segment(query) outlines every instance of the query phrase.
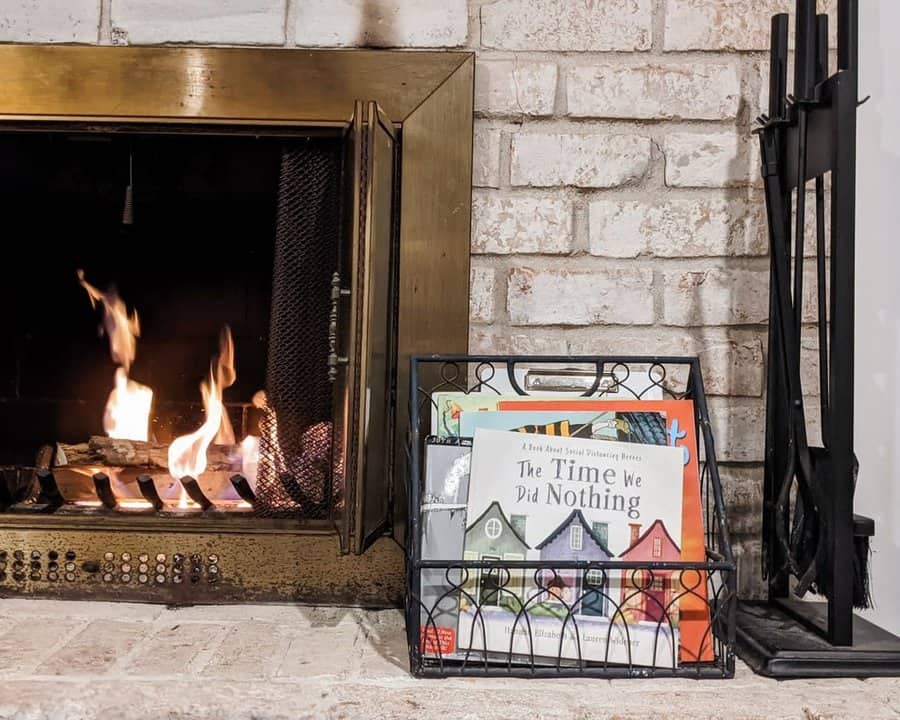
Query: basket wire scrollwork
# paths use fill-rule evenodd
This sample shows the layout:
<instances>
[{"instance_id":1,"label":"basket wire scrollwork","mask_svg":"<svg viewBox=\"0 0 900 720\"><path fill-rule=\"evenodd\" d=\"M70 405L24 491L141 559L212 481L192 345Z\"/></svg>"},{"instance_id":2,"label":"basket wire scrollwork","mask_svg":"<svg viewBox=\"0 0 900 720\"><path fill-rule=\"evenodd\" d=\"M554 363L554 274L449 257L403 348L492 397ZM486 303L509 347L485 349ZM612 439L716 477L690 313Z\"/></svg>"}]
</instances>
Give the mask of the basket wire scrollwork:
<instances>
[{"instance_id":1,"label":"basket wire scrollwork","mask_svg":"<svg viewBox=\"0 0 900 720\"><path fill-rule=\"evenodd\" d=\"M554 677L663 677L732 678L735 666L736 565L729 540L723 498L699 362L695 357L565 356L500 356L436 355L411 358L410 426L407 447L409 498L406 616L411 673L420 677L473 676ZM424 497L425 440L431 433L432 414L438 411L434 393L450 392L528 395L549 388L540 382L548 377L564 378L568 372L576 379L562 396L631 400L654 399L692 399L698 441L706 559L701 562L663 561L587 561L423 559L423 530L429 498ZM533 613L539 603L576 572L581 580L575 597L554 596L559 608L559 642L556 656L534 654ZM704 604L710 618L700 645L707 650L703 661L686 661L673 641L675 608L687 599ZM579 613L588 605L602 608L609 619L604 660L583 658ZM630 626L625 614L632 611L636 597L647 610L644 619L656 623L652 645L656 666L638 664L631 655ZM484 607L505 604L512 622L508 647L500 651L485 635ZM440 636L448 613L455 613L462 605L472 619L464 649L446 653ZM610 658L608 649L615 635L626 647L625 659ZM657 583L675 577L677 590L661 601ZM607 581L612 573L621 574L623 591L611 590ZM438 578L442 592L423 595L423 585ZM574 642L575 652L563 652L563 638Z\"/></svg>"}]
</instances>

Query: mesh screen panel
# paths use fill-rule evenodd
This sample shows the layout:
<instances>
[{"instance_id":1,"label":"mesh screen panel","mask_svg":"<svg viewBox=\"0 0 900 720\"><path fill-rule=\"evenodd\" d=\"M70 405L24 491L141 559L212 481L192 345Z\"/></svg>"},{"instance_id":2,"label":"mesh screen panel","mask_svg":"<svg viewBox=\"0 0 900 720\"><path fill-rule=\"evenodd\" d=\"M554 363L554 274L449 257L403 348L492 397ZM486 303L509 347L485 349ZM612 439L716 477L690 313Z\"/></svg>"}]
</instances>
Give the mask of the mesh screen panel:
<instances>
[{"instance_id":1,"label":"mesh screen panel","mask_svg":"<svg viewBox=\"0 0 900 720\"><path fill-rule=\"evenodd\" d=\"M320 518L328 517L331 507L341 502L341 488L332 486L332 436L333 386L328 379L327 364L331 277L337 268L340 225L341 144L310 140L283 150L280 170L266 389L260 428L260 454L256 491L262 516Z\"/></svg>"}]
</instances>

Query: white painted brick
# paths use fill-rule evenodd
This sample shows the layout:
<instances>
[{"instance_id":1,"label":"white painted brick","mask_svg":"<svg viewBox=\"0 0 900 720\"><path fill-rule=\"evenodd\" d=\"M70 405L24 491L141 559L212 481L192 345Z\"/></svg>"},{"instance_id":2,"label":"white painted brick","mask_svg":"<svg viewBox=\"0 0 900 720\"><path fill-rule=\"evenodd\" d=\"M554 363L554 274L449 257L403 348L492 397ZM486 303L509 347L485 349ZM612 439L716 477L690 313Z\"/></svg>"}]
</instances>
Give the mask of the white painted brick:
<instances>
[{"instance_id":1,"label":"white painted brick","mask_svg":"<svg viewBox=\"0 0 900 720\"><path fill-rule=\"evenodd\" d=\"M256 44L280 44L284 42L285 0L220 0L214 3L207 0L112 0L110 18L119 44L152 44L174 42Z\"/></svg>"},{"instance_id":2,"label":"white painted brick","mask_svg":"<svg viewBox=\"0 0 900 720\"><path fill-rule=\"evenodd\" d=\"M820 365L818 336L816 329L804 329L801 336L800 354L801 368L801 387L804 395L819 395L819 369Z\"/></svg>"},{"instance_id":3,"label":"white painted brick","mask_svg":"<svg viewBox=\"0 0 900 720\"><path fill-rule=\"evenodd\" d=\"M96 43L98 38L99 14L99 3L95 0L65 0L65 2L51 2L44 0L4 0L0 5L0 42L43 43Z\"/></svg>"},{"instance_id":4,"label":"white painted brick","mask_svg":"<svg viewBox=\"0 0 900 720\"><path fill-rule=\"evenodd\" d=\"M807 261L803 275L803 293L802 316L803 322L812 323L817 321L818 313L817 284L817 277L815 265ZM826 303L827 305L830 286L828 280L830 277L830 261L826 263Z\"/></svg>"},{"instance_id":5,"label":"white painted brick","mask_svg":"<svg viewBox=\"0 0 900 720\"><path fill-rule=\"evenodd\" d=\"M628 327L600 327L578 331L569 338L569 353L574 354L611 354L699 356L705 389L708 395L760 396L763 388L763 357L760 333L756 331L721 328L701 328L691 329ZM687 373L679 373L670 368L667 377L676 391L683 391Z\"/></svg>"},{"instance_id":6,"label":"white painted brick","mask_svg":"<svg viewBox=\"0 0 900 720\"><path fill-rule=\"evenodd\" d=\"M678 355L682 353L682 344L678 334L667 328L625 326L598 326L589 328L581 328L568 334L568 352L573 355L624 355Z\"/></svg>"},{"instance_id":7,"label":"white painted brick","mask_svg":"<svg viewBox=\"0 0 900 720\"><path fill-rule=\"evenodd\" d=\"M734 535L741 536L758 534L761 528L763 471L761 467L737 467L724 465L719 467L719 471L729 530Z\"/></svg>"},{"instance_id":8,"label":"white painted brick","mask_svg":"<svg viewBox=\"0 0 900 720\"><path fill-rule=\"evenodd\" d=\"M595 200L589 204L590 254L609 257L635 257L642 254L649 254L661 257L692 257L766 254L766 238L758 230L756 223L756 206L751 210L745 202L724 196L693 199L678 199L660 203L625 200Z\"/></svg>"},{"instance_id":9,"label":"white painted brick","mask_svg":"<svg viewBox=\"0 0 900 720\"><path fill-rule=\"evenodd\" d=\"M475 112L485 115L512 115L547 116L553 114L558 71L556 63L532 62L521 62L517 60L481 60L476 64L475 79Z\"/></svg>"},{"instance_id":10,"label":"white painted brick","mask_svg":"<svg viewBox=\"0 0 900 720\"><path fill-rule=\"evenodd\" d=\"M817 232L815 210L815 192L808 192L806 199L806 211L804 235L804 256L808 258L815 258L817 243ZM760 200L756 205L754 223L759 239L757 244L767 253L769 246L768 227L766 215L766 207L764 201ZM826 202L824 219L825 233L825 253L826 257L830 256L831 213L829 203L830 193L826 188ZM791 232L794 233L796 213L793 213L791 224Z\"/></svg>"},{"instance_id":11,"label":"white painted brick","mask_svg":"<svg viewBox=\"0 0 900 720\"><path fill-rule=\"evenodd\" d=\"M300 0L297 4L295 29L297 45L306 46L453 47L465 44L468 31L468 12L466 0Z\"/></svg>"},{"instance_id":12,"label":"white painted brick","mask_svg":"<svg viewBox=\"0 0 900 720\"><path fill-rule=\"evenodd\" d=\"M741 599L752 600L763 600L767 598L767 590L765 581L762 574L762 549L759 534L755 534L751 536L735 537L732 541L734 555L737 565L737 594Z\"/></svg>"},{"instance_id":13,"label":"white painted brick","mask_svg":"<svg viewBox=\"0 0 900 720\"><path fill-rule=\"evenodd\" d=\"M472 326L469 332L469 348L471 353L476 354L560 355L567 354L567 341L563 338L554 336L545 328L538 328L528 332L506 330L492 326Z\"/></svg>"},{"instance_id":14,"label":"white painted brick","mask_svg":"<svg viewBox=\"0 0 900 720\"><path fill-rule=\"evenodd\" d=\"M768 60L760 60L756 65L759 75L759 85L758 106L751 108L751 116L755 118L759 115L764 113L769 114L769 93L770 71L770 64ZM792 78L793 76L789 69L788 77Z\"/></svg>"},{"instance_id":15,"label":"white painted brick","mask_svg":"<svg viewBox=\"0 0 900 720\"><path fill-rule=\"evenodd\" d=\"M666 185L673 187L722 187L744 185L759 179L758 148L747 138L743 137L742 131L736 130L729 132L699 133L674 133L666 136L664 141L665 171Z\"/></svg>"},{"instance_id":16,"label":"white painted brick","mask_svg":"<svg viewBox=\"0 0 900 720\"><path fill-rule=\"evenodd\" d=\"M634 135L581 134L521 133L513 136L511 155L511 185L545 187L563 185L599 188L614 187L636 182L647 173L650 159L650 138Z\"/></svg>"},{"instance_id":17,"label":"white painted brick","mask_svg":"<svg viewBox=\"0 0 900 720\"><path fill-rule=\"evenodd\" d=\"M652 0L520 0L499 0L481 7L481 43L483 47L513 50L570 51L618 51L649 50L651 44Z\"/></svg>"},{"instance_id":18,"label":"white painted brick","mask_svg":"<svg viewBox=\"0 0 900 720\"><path fill-rule=\"evenodd\" d=\"M602 267L593 272L578 272L554 270L541 271L528 268L515 268L509 274L507 303L511 324L516 325L536 325L649 324L653 323L652 272L646 269Z\"/></svg>"},{"instance_id":19,"label":"white painted brick","mask_svg":"<svg viewBox=\"0 0 900 720\"><path fill-rule=\"evenodd\" d=\"M569 69L566 83L568 115L579 117L657 119L673 118L696 119L731 119L736 117L741 97L741 85L738 67L735 63L700 64L696 63L652 64L633 66L618 62L586 66L577 66Z\"/></svg>"},{"instance_id":20,"label":"white painted brick","mask_svg":"<svg viewBox=\"0 0 900 720\"><path fill-rule=\"evenodd\" d=\"M703 270L668 272L663 273L664 321L667 325L701 326L706 325L757 324L766 321L768 314L768 272L761 270L712 268Z\"/></svg>"},{"instance_id":21,"label":"white painted brick","mask_svg":"<svg viewBox=\"0 0 900 720\"><path fill-rule=\"evenodd\" d=\"M819 394L819 370L820 364L818 336L818 330L814 327L808 327L803 329L801 336L800 353L800 368L802 392L811 408L813 400L817 401Z\"/></svg>"},{"instance_id":22,"label":"white painted brick","mask_svg":"<svg viewBox=\"0 0 900 720\"><path fill-rule=\"evenodd\" d=\"M708 401L709 416L715 444L717 461L722 462L762 462L764 455L765 416L765 402L761 399L712 397Z\"/></svg>"},{"instance_id":23,"label":"white painted brick","mask_svg":"<svg viewBox=\"0 0 900 720\"><path fill-rule=\"evenodd\" d=\"M503 134L499 129L489 127L476 122L474 130L473 147L473 177L472 182L475 187L499 187L500 181L500 163L501 145Z\"/></svg>"},{"instance_id":24,"label":"white painted brick","mask_svg":"<svg viewBox=\"0 0 900 720\"><path fill-rule=\"evenodd\" d=\"M656 220L651 218L652 213L651 206L637 201L605 200L595 200L588 205L589 252L594 256L621 258L632 258L649 253L649 234Z\"/></svg>"},{"instance_id":25,"label":"white painted brick","mask_svg":"<svg viewBox=\"0 0 900 720\"><path fill-rule=\"evenodd\" d=\"M769 46L771 15L788 11L792 16L790 37L793 37L793 15L795 4L794 0L716 0L666 0L663 50L670 51L701 50L767 50ZM820 4L819 12L829 12L831 16L830 30L833 38L836 24L834 20L835 0L827 0Z\"/></svg>"},{"instance_id":26,"label":"white painted brick","mask_svg":"<svg viewBox=\"0 0 900 720\"><path fill-rule=\"evenodd\" d=\"M700 363L706 392L710 395L750 396L757 397L762 394L764 386L764 359L762 342L758 334L751 331L739 331L723 333L716 330L703 332L699 338L688 338L686 352L698 356Z\"/></svg>"},{"instance_id":27,"label":"white painted brick","mask_svg":"<svg viewBox=\"0 0 900 720\"><path fill-rule=\"evenodd\" d=\"M522 254L565 254L571 251L573 234L573 213L571 203L567 200L544 196L533 196L484 194L476 193L473 199L473 227L472 248L474 253L501 254L517 253Z\"/></svg>"},{"instance_id":28,"label":"white painted brick","mask_svg":"<svg viewBox=\"0 0 900 720\"><path fill-rule=\"evenodd\" d=\"M489 323L493 322L495 315L494 291L495 287L495 269L488 267L472 267L470 278L470 318L472 322Z\"/></svg>"}]
</instances>

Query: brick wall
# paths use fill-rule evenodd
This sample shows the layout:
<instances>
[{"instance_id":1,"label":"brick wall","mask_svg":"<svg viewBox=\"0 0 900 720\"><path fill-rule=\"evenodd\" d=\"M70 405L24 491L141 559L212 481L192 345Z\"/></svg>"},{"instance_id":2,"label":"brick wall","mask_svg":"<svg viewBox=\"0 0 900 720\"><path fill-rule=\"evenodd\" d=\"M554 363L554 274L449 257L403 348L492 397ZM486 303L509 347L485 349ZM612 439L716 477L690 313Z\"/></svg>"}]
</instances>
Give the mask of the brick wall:
<instances>
[{"instance_id":1,"label":"brick wall","mask_svg":"<svg viewBox=\"0 0 900 720\"><path fill-rule=\"evenodd\" d=\"M0 41L124 44L179 43L467 48L477 52L471 332L472 351L529 352L699 353L703 363L738 550L746 560L757 556L764 409L764 323L767 313L766 242L755 148L748 131L764 100L765 53L770 14L791 9L792 0L333 0L6 0L0 16ZM745 594L758 587L756 566L747 561L741 576Z\"/></svg>"}]
</instances>

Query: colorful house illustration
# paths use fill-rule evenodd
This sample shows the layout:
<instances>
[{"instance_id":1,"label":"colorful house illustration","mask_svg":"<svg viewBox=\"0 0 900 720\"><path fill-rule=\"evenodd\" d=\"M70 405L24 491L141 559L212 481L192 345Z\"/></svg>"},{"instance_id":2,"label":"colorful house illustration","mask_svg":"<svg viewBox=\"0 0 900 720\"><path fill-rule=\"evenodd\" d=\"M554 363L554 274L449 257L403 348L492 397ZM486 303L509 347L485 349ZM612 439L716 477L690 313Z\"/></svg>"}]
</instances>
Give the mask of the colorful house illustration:
<instances>
[{"instance_id":1,"label":"colorful house illustration","mask_svg":"<svg viewBox=\"0 0 900 720\"><path fill-rule=\"evenodd\" d=\"M665 621L667 609L674 624L678 615L669 606L680 591L679 577L671 570L624 570L623 575L621 601L621 608L630 622L648 621L653 622ZM631 523L631 546L619 556L622 561L650 562L678 561L682 558L680 549L668 532L662 520L656 519L642 535L640 524Z\"/></svg>"},{"instance_id":2,"label":"colorful house illustration","mask_svg":"<svg viewBox=\"0 0 900 720\"><path fill-rule=\"evenodd\" d=\"M612 556L601 533L606 527L594 527L587 522L580 510L575 510L534 549L540 550L540 560L563 561L608 561ZM549 589L543 601L560 604L564 603L576 612L588 615L603 616L607 614L608 602L604 594L608 592L608 575L601 571L593 570L583 574L571 571L546 572L543 578L543 585Z\"/></svg>"},{"instance_id":3,"label":"colorful house illustration","mask_svg":"<svg viewBox=\"0 0 900 720\"><path fill-rule=\"evenodd\" d=\"M525 516L513 516L514 523L505 514L496 500L475 520L466 529L464 560L522 561L526 559L529 547L523 539ZM510 571L485 569L470 571L465 590L482 608L502 605L518 610L524 591L524 573L520 570ZM464 607L467 603L465 597L462 602Z\"/></svg>"}]
</instances>

